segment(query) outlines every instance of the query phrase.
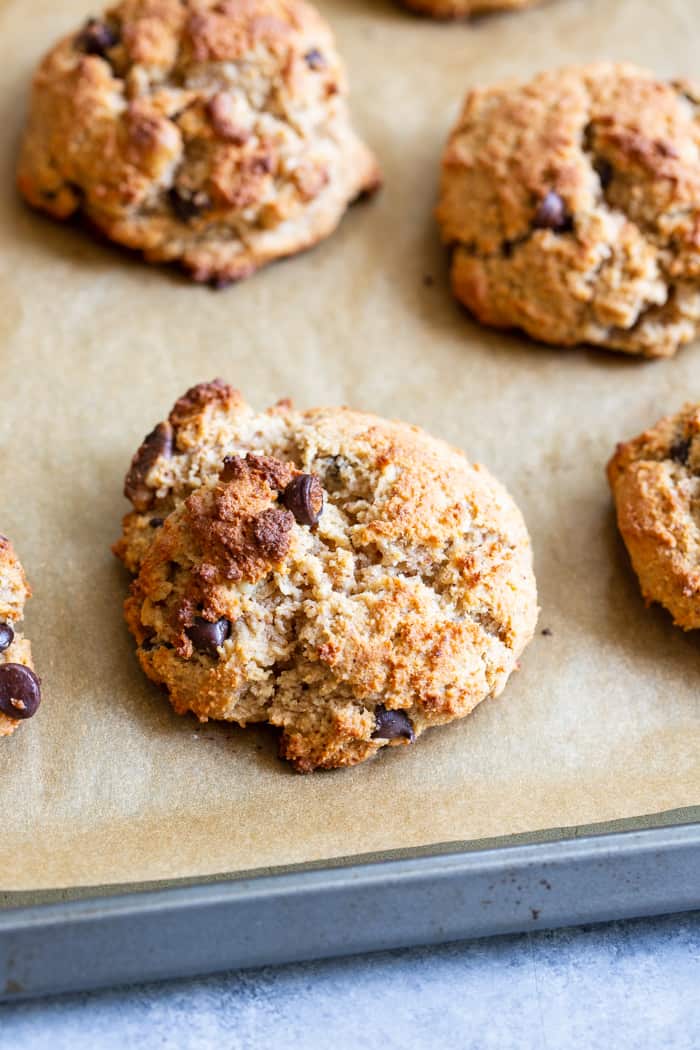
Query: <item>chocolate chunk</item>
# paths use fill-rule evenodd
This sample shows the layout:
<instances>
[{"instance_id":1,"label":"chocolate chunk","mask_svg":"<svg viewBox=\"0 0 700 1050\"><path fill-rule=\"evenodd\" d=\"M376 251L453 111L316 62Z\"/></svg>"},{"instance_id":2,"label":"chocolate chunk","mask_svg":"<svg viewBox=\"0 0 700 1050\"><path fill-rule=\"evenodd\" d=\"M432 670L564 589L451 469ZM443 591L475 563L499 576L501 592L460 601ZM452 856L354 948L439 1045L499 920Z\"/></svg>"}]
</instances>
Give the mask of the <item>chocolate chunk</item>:
<instances>
[{"instance_id":1,"label":"chocolate chunk","mask_svg":"<svg viewBox=\"0 0 700 1050\"><path fill-rule=\"evenodd\" d=\"M218 275L214 275L207 282L210 288L215 291L224 291L242 278L238 277L229 277Z\"/></svg>"},{"instance_id":2,"label":"chocolate chunk","mask_svg":"<svg viewBox=\"0 0 700 1050\"><path fill-rule=\"evenodd\" d=\"M96 19L90 19L77 39L78 47L88 54L104 57L107 51L116 45L119 41L118 33L106 23Z\"/></svg>"},{"instance_id":3,"label":"chocolate chunk","mask_svg":"<svg viewBox=\"0 0 700 1050\"><path fill-rule=\"evenodd\" d=\"M550 189L540 203L534 216L534 227L539 228L545 228L557 231L564 231L571 228L572 222L567 212L565 203L558 193Z\"/></svg>"},{"instance_id":4,"label":"chocolate chunk","mask_svg":"<svg viewBox=\"0 0 700 1050\"><path fill-rule=\"evenodd\" d=\"M318 49L313 48L304 55L304 58L309 68L315 71L320 71L326 68L327 64L324 56Z\"/></svg>"},{"instance_id":5,"label":"chocolate chunk","mask_svg":"<svg viewBox=\"0 0 700 1050\"><path fill-rule=\"evenodd\" d=\"M344 485L344 472L349 466L348 460L338 454L324 459L322 463L324 482L324 487L327 492L334 492L340 490Z\"/></svg>"},{"instance_id":6,"label":"chocolate chunk","mask_svg":"<svg viewBox=\"0 0 700 1050\"><path fill-rule=\"evenodd\" d=\"M691 446L691 438L686 438L674 442L669 451L669 455L671 459L682 464L686 464L688 460Z\"/></svg>"},{"instance_id":7,"label":"chocolate chunk","mask_svg":"<svg viewBox=\"0 0 700 1050\"><path fill-rule=\"evenodd\" d=\"M599 178L602 190L606 190L612 181L614 173L612 165L608 160L602 157L597 157L594 162L594 168Z\"/></svg>"},{"instance_id":8,"label":"chocolate chunk","mask_svg":"<svg viewBox=\"0 0 700 1050\"><path fill-rule=\"evenodd\" d=\"M175 215L181 222L186 223L200 215L212 205L208 197L203 191L188 193L174 186L168 192L168 202Z\"/></svg>"},{"instance_id":9,"label":"chocolate chunk","mask_svg":"<svg viewBox=\"0 0 700 1050\"><path fill-rule=\"evenodd\" d=\"M372 739L384 739L388 740L401 739L406 739L410 742L414 742L415 734L411 723L405 712L401 710L389 709L380 704L375 708L376 724L375 729L372 735Z\"/></svg>"},{"instance_id":10,"label":"chocolate chunk","mask_svg":"<svg viewBox=\"0 0 700 1050\"><path fill-rule=\"evenodd\" d=\"M150 527L155 528L153 529L162 527L164 523L164 519L161 517L152 517L149 522Z\"/></svg>"},{"instance_id":11,"label":"chocolate chunk","mask_svg":"<svg viewBox=\"0 0 700 1050\"><path fill-rule=\"evenodd\" d=\"M298 524L308 526L315 526L318 522L323 511L324 500L323 489L319 480L314 475L302 474L293 479L281 494L281 501L292 513Z\"/></svg>"},{"instance_id":12,"label":"chocolate chunk","mask_svg":"<svg viewBox=\"0 0 700 1050\"><path fill-rule=\"evenodd\" d=\"M3 652L9 648L14 639L14 630L8 623L0 623L0 652Z\"/></svg>"},{"instance_id":13,"label":"chocolate chunk","mask_svg":"<svg viewBox=\"0 0 700 1050\"><path fill-rule=\"evenodd\" d=\"M145 512L153 502L155 494L146 483L146 478L157 461L160 457L169 458L173 452L173 427L168 423L159 423L152 432L147 435L132 461L130 469L125 480L124 493L138 512Z\"/></svg>"},{"instance_id":14,"label":"chocolate chunk","mask_svg":"<svg viewBox=\"0 0 700 1050\"><path fill-rule=\"evenodd\" d=\"M219 647L231 636L231 623L227 618L222 618L215 622L210 622L198 616L194 622L186 631L188 637L198 651L213 656L217 656Z\"/></svg>"},{"instance_id":15,"label":"chocolate chunk","mask_svg":"<svg viewBox=\"0 0 700 1050\"><path fill-rule=\"evenodd\" d=\"M9 663L0 666L0 712L13 719L25 720L35 716L41 701L40 681L32 670L20 664Z\"/></svg>"}]
</instances>

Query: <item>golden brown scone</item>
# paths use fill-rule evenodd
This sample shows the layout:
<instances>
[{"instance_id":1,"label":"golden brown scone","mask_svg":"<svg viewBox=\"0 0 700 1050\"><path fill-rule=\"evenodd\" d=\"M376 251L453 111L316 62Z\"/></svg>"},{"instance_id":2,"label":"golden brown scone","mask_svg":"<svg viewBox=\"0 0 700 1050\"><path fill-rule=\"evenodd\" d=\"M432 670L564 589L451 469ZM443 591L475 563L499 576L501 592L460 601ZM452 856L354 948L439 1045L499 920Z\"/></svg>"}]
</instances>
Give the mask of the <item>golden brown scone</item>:
<instances>
[{"instance_id":1,"label":"golden brown scone","mask_svg":"<svg viewBox=\"0 0 700 1050\"><path fill-rule=\"evenodd\" d=\"M676 624L688 630L700 627L700 436L700 404L688 404L676 415L664 418L633 440L619 444L606 470L616 506L618 525L640 583L645 601L661 603L672 615Z\"/></svg>"},{"instance_id":2,"label":"golden brown scone","mask_svg":"<svg viewBox=\"0 0 700 1050\"><path fill-rule=\"evenodd\" d=\"M9 540L0 534L0 737L9 736L23 721L35 716L41 700L40 683L33 670L30 642L19 632L17 624L23 619L25 604L31 594L23 569Z\"/></svg>"},{"instance_id":3,"label":"golden brown scone","mask_svg":"<svg viewBox=\"0 0 700 1050\"><path fill-rule=\"evenodd\" d=\"M114 550L136 576L126 607L127 622L138 643L138 658L147 675L167 688L176 711L245 723L266 721L282 729L281 754L302 771L356 764L386 745L412 742L424 729L466 715L484 698L499 695L534 629L537 609L530 542L521 514L500 483L457 451L414 427L339 407L296 411L288 401L256 414L235 390L219 380L192 388L144 441L127 476L126 493L134 505Z\"/></svg>"},{"instance_id":4,"label":"golden brown scone","mask_svg":"<svg viewBox=\"0 0 700 1050\"><path fill-rule=\"evenodd\" d=\"M526 84L508 83L470 92L444 153L438 218L444 241L452 249L451 278L454 293L482 323L502 328L519 328L538 340L562 346L589 344L651 357L669 356L696 336L700 317L700 88L685 82L667 83L632 65L605 63L542 73Z\"/></svg>"},{"instance_id":5,"label":"golden brown scone","mask_svg":"<svg viewBox=\"0 0 700 1050\"><path fill-rule=\"evenodd\" d=\"M61 220L80 213L109 239L143 253L149 262L178 262L197 280L221 285L244 278L266 263L310 247L334 231L350 202L380 185L380 173L374 157L353 131L348 113L345 74L329 27L312 6L301 0L124 0L58 43L43 60L35 76L18 171L18 188L30 204Z\"/></svg>"},{"instance_id":6,"label":"golden brown scone","mask_svg":"<svg viewBox=\"0 0 700 1050\"><path fill-rule=\"evenodd\" d=\"M413 11L436 18L445 19L461 18L490 13L498 11L521 9L535 5L541 0L400 0L401 4Z\"/></svg>"}]
</instances>

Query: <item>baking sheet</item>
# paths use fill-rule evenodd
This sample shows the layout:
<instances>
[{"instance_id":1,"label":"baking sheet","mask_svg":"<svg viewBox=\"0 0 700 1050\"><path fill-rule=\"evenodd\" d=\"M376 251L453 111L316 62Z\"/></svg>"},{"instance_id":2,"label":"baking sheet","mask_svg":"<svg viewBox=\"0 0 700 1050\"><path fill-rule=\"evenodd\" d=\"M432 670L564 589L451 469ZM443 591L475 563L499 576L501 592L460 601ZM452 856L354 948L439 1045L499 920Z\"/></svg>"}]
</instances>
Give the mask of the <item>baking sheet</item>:
<instances>
[{"instance_id":1,"label":"baking sheet","mask_svg":"<svg viewBox=\"0 0 700 1050\"><path fill-rule=\"evenodd\" d=\"M664 612L644 609L616 532L602 469L614 443L700 391L700 343L670 361L644 362L591 351L558 351L478 328L453 304L447 291L445 262L431 217L440 148L467 85L571 61L619 57L638 61L667 74L693 73L700 12L693 0L555 0L524 14L459 25L435 25L411 18L380 0L326 0L319 4L332 21L351 70L355 121L381 157L387 185L376 201L353 208L336 235L317 249L221 294L189 286L177 273L152 268L27 211L12 194L12 168L31 68L49 42L92 12L85 0L0 1L0 124L2 165L0 283L0 478L2 531L13 537L35 590L26 621L46 693L41 715L0 746L0 889L21 891L199 876L632 817L700 803L698 639L674 629ZM217 375L233 381L260 408L288 394L301 406L342 402L420 424L488 465L509 487L526 515L533 539L542 609L540 630L501 699L483 704L472 717L352 770L300 777L276 760L273 734L181 720L140 673L120 612L128 578L108 551L126 506L120 494L124 469L142 436L189 384Z\"/></svg>"}]
</instances>

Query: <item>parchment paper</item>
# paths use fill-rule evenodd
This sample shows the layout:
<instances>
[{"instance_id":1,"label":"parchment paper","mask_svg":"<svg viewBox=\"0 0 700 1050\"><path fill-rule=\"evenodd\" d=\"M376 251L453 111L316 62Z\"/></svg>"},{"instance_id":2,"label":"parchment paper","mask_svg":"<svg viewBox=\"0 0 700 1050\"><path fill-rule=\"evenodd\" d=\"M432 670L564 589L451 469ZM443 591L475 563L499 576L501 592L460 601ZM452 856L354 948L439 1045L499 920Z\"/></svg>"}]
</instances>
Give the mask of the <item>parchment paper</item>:
<instances>
[{"instance_id":1,"label":"parchment paper","mask_svg":"<svg viewBox=\"0 0 700 1050\"><path fill-rule=\"evenodd\" d=\"M611 354L550 349L478 328L450 301L444 259L432 218L439 153L468 85L572 61L617 57L639 61L665 74L695 73L700 14L696 0L555 0L529 12L452 26L416 20L381 0L328 0L319 4L334 24L352 76L355 121L382 158L387 185L376 201L353 208L337 234L311 253L276 266L223 294L191 286L170 270L155 269L29 212L13 196L13 164L31 69L50 42L92 12L86 0L0 0L0 123L2 171L0 198L0 528L14 539L35 590L26 621L46 696L39 716L0 746L0 890L23 890L187 877L637 816L700 803L700 665L697 635L683 635L660 610L645 610L616 532L603 470L614 444L700 392L700 344L665 362L646 363ZM352 770L301 777L276 760L273 734L180 719L141 674L120 611L128 580L109 550L126 507L120 492L126 464L143 435L189 384L218 375L238 384L258 408L288 394L301 405L344 403L412 421L468 451L505 481L524 511L533 538L542 609L539 631L502 698L481 705L474 716Z\"/></svg>"}]
</instances>

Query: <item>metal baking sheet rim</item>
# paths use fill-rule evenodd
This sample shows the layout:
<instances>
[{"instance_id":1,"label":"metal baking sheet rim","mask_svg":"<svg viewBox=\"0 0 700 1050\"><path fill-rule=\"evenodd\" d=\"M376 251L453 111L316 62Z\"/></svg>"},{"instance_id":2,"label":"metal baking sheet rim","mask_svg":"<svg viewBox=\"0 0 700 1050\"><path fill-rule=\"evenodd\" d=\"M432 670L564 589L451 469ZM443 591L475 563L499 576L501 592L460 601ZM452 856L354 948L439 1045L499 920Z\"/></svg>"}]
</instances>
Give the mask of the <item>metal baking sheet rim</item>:
<instances>
[{"instance_id":1,"label":"metal baking sheet rim","mask_svg":"<svg viewBox=\"0 0 700 1050\"><path fill-rule=\"evenodd\" d=\"M128 887L81 891L79 898L15 907L27 894L0 894L0 1001L129 983L206 974L230 969L282 963L584 923L700 909L700 825L694 808L647 818L659 826L636 830L611 831L615 824L586 829L540 835L540 840L475 846L450 844L381 857L334 861L263 874L251 874L129 891Z\"/></svg>"}]
</instances>

